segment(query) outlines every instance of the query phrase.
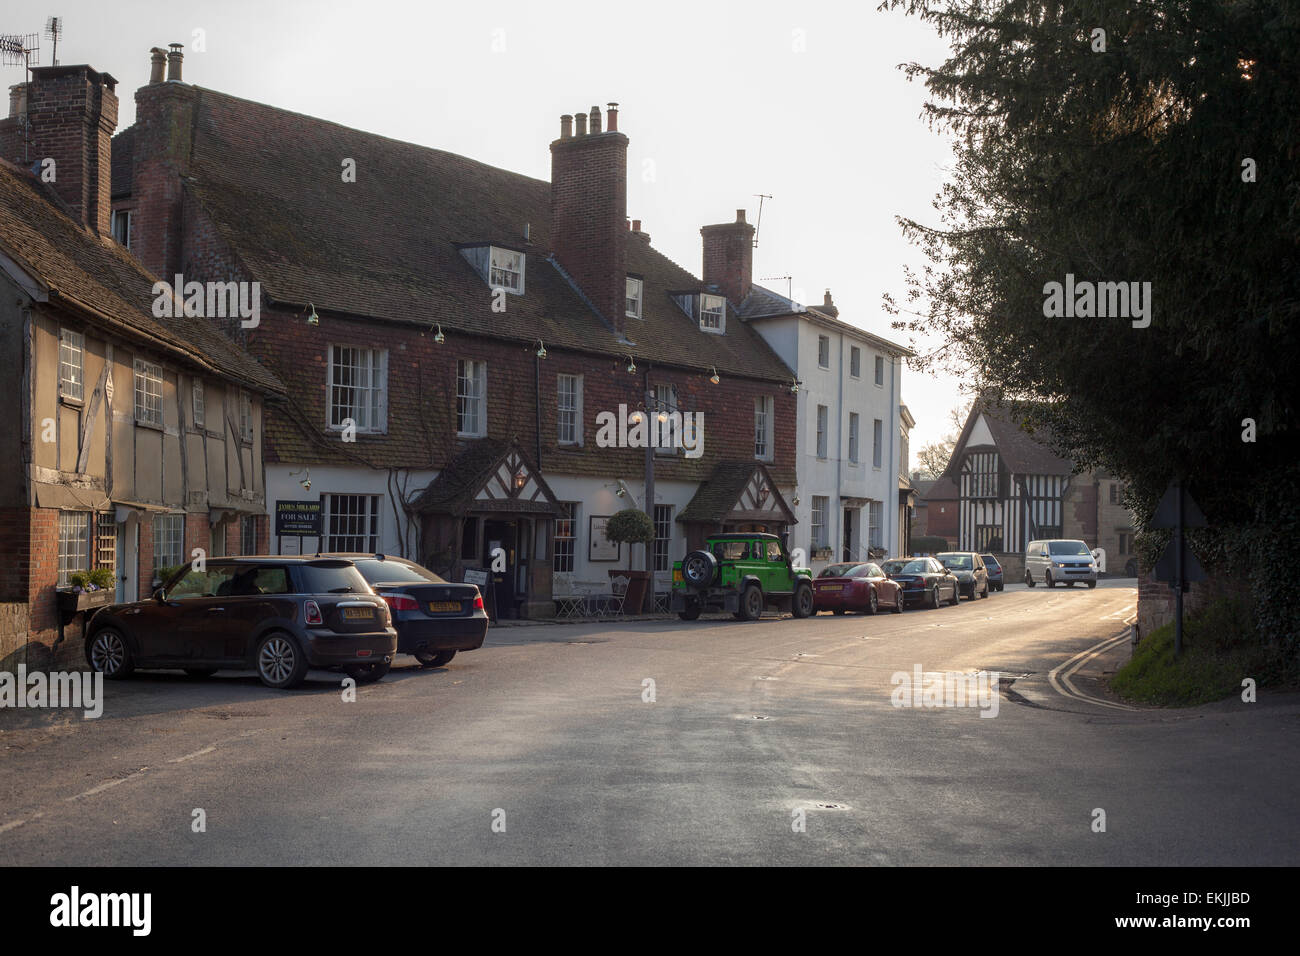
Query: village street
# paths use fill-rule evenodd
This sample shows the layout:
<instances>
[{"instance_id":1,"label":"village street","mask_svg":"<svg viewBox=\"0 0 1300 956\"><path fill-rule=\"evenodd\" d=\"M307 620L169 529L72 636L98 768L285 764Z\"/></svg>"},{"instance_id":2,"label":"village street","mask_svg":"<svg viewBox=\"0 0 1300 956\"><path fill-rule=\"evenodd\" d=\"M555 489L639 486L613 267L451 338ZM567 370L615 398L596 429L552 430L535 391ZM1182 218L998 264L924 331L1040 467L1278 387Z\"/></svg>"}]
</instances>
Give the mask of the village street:
<instances>
[{"instance_id":1,"label":"village street","mask_svg":"<svg viewBox=\"0 0 1300 956\"><path fill-rule=\"evenodd\" d=\"M148 673L109 685L102 718L12 710L0 713L0 864L856 864L1294 865L1300 858L1293 803L1300 766L1300 698L1264 693L1256 704L1227 701L1186 711L1116 708L1094 675L1128 657L1126 637L1095 657L1066 665L1077 654L1123 632L1136 598L1132 580L1087 589L1009 588L986 599L896 615L653 622L492 628L483 648L430 671L401 656L389 676L345 703L336 674L314 670L301 691L269 691L249 672L196 680L177 673ZM893 675L926 672L1001 672L1001 694L966 707L895 707ZM1098 808L1105 813L1105 832L1094 832Z\"/></svg>"}]
</instances>

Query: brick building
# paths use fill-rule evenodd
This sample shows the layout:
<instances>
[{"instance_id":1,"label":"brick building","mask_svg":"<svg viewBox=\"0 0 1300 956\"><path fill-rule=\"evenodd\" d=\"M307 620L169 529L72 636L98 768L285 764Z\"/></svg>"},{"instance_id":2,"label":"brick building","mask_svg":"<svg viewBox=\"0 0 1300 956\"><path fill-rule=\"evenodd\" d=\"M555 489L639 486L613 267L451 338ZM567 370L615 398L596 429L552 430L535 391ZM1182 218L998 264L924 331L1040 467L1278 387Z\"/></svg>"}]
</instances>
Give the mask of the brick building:
<instances>
[{"instance_id":1,"label":"brick building","mask_svg":"<svg viewBox=\"0 0 1300 956\"><path fill-rule=\"evenodd\" d=\"M412 557L460 581L466 568L483 568L496 545L508 555L497 605L526 615L547 615L559 593L609 589L607 572L645 559L602 539L602 520L629 505L651 513L659 536L649 555L660 591L690 541L717 527L785 529L795 521L785 498L795 487L795 406L790 370L737 312L739 306L706 260L703 282L656 251L626 208L627 147L616 104L561 117L549 184L438 150L396 141L184 83L180 49L154 51L152 81L136 91L137 122L114 141L113 166L125 169L113 199L123 239L150 270L200 281L259 281L265 299L261 324L237 334L251 352L286 383L287 400L268 413L266 451L269 502L319 501L324 520L319 538L271 537L271 549L384 551ZM688 439L687 414L703 414L703 444L697 449L610 447L598 418L613 415L636 437L636 416ZM773 455L755 456L754 417L759 406L769 410ZM722 486L735 496L718 505Z\"/></svg>"},{"instance_id":2,"label":"brick building","mask_svg":"<svg viewBox=\"0 0 1300 956\"><path fill-rule=\"evenodd\" d=\"M14 403L0 422L0 525L0 669L81 664L79 629L60 641L60 590L68 595L73 573L111 568L114 598L125 602L147 593L159 568L189 561L193 547L218 555L264 542L266 523L261 451L263 402L282 395L280 383L206 318L155 318L155 278L110 238L111 142L118 106L113 77L84 65L34 68L30 83L13 91L10 116L0 122L0 156L22 163L0 162L0 391Z\"/></svg>"}]
</instances>

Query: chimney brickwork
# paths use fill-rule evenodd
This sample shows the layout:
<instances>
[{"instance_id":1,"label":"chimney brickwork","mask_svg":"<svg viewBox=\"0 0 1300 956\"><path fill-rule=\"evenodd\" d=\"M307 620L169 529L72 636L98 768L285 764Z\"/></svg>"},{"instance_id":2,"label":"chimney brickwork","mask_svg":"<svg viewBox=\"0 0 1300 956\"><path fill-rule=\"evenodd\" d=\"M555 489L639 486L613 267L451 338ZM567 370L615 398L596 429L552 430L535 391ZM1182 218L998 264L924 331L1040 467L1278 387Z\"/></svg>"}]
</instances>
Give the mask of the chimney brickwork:
<instances>
[{"instance_id":1,"label":"chimney brickwork","mask_svg":"<svg viewBox=\"0 0 1300 956\"><path fill-rule=\"evenodd\" d=\"M196 95L195 87L175 79L159 79L137 89L133 159L132 198L134 202L132 252L148 269L161 276L171 276L183 268L183 178L189 174L190 154ZM151 80L161 74L163 50L156 47L151 50ZM169 71L180 77L179 44L172 44L172 53L167 54Z\"/></svg>"},{"instance_id":2,"label":"chimney brickwork","mask_svg":"<svg viewBox=\"0 0 1300 956\"><path fill-rule=\"evenodd\" d=\"M738 208L735 223L710 225L700 228L703 239L703 259L702 278L706 284L716 286L734 306L739 306L749 295L752 285L752 272L754 227L746 222L745 210Z\"/></svg>"}]
</instances>

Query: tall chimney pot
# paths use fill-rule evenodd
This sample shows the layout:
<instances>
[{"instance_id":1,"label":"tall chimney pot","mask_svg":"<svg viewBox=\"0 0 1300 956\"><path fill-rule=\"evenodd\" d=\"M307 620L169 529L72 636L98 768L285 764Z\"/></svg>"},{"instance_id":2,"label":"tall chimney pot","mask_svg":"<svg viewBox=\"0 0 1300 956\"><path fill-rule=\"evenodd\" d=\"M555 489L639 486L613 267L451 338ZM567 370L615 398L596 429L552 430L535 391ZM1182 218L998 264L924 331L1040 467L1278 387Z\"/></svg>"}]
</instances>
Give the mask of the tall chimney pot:
<instances>
[{"instance_id":1,"label":"tall chimney pot","mask_svg":"<svg viewBox=\"0 0 1300 956\"><path fill-rule=\"evenodd\" d=\"M561 116L561 139L568 139L572 137L573 133L573 116L570 114L565 114Z\"/></svg>"},{"instance_id":2,"label":"tall chimney pot","mask_svg":"<svg viewBox=\"0 0 1300 956\"><path fill-rule=\"evenodd\" d=\"M10 86L10 98L9 117L15 119L20 117L26 113L26 86L23 82Z\"/></svg>"},{"instance_id":3,"label":"tall chimney pot","mask_svg":"<svg viewBox=\"0 0 1300 956\"><path fill-rule=\"evenodd\" d=\"M164 78L164 66L167 56L166 51L158 47L153 47L150 51L150 78L149 82L151 85L163 82Z\"/></svg>"},{"instance_id":4,"label":"tall chimney pot","mask_svg":"<svg viewBox=\"0 0 1300 956\"><path fill-rule=\"evenodd\" d=\"M601 132L601 112L598 106L593 105L590 110L590 133L597 134Z\"/></svg>"},{"instance_id":5,"label":"tall chimney pot","mask_svg":"<svg viewBox=\"0 0 1300 956\"><path fill-rule=\"evenodd\" d=\"M606 127L609 132L616 132L618 129L617 123L618 119L618 102L610 102L607 104L606 121Z\"/></svg>"},{"instance_id":6,"label":"tall chimney pot","mask_svg":"<svg viewBox=\"0 0 1300 956\"><path fill-rule=\"evenodd\" d=\"M581 137L587 135L587 115L583 113L577 113L574 117L576 129L575 130L575 135Z\"/></svg>"},{"instance_id":7,"label":"tall chimney pot","mask_svg":"<svg viewBox=\"0 0 1300 956\"><path fill-rule=\"evenodd\" d=\"M179 43L170 43L167 55L167 81L172 82L182 82L183 44Z\"/></svg>"}]
</instances>

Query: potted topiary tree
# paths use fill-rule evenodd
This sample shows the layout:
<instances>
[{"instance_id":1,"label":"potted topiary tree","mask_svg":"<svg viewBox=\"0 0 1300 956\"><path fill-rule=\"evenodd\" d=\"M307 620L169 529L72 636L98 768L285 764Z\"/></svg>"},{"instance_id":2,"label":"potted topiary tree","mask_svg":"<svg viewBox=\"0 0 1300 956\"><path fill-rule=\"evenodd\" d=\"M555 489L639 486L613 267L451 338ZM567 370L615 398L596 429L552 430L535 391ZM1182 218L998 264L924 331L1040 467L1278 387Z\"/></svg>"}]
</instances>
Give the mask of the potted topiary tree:
<instances>
[{"instance_id":1,"label":"potted topiary tree","mask_svg":"<svg viewBox=\"0 0 1300 956\"><path fill-rule=\"evenodd\" d=\"M641 543L649 549L655 539L655 529L651 519L645 512L635 509L625 509L612 516L607 523L604 536L611 542L631 544ZM650 570L631 571L631 550L629 546L628 571L609 570L611 581L622 574L627 577L629 582L623 606L626 613L641 613L651 582Z\"/></svg>"}]
</instances>

